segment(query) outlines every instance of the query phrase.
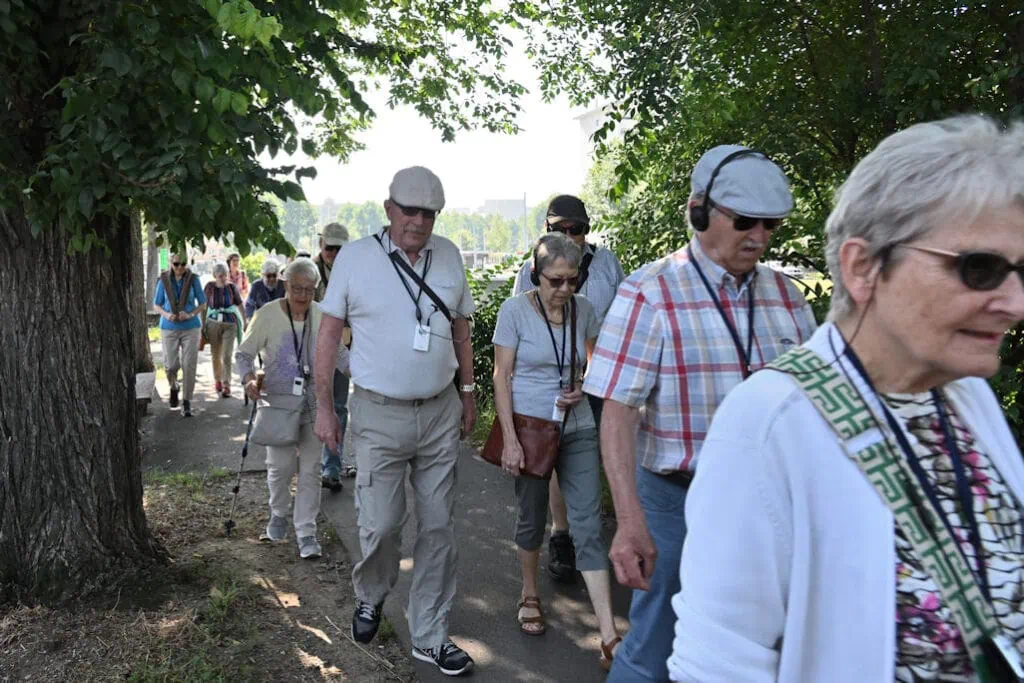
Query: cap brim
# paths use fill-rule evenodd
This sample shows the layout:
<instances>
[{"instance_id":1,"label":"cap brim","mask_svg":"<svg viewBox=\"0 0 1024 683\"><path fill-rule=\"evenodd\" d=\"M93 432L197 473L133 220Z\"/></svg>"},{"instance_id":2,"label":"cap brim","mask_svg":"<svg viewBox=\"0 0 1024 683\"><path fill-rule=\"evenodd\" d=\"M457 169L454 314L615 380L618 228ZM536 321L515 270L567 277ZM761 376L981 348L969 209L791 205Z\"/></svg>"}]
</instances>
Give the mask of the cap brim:
<instances>
[{"instance_id":1,"label":"cap brim","mask_svg":"<svg viewBox=\"0 0 1024 683\"><path fill-rule=\"evenodd\" d=\"M547 216L546 221L550 224L556 224L565 221L570 221L588 226L590 226L589 220L568 216Z\"/></svg>"},{"instance_id":2,"label":"cap brim","mask_svg":"<svg viewBox=\"0 0 1024 683\"><path fill-rule=\"evenodd\" d=\"M346 243L345 240L338 238L324 238L324 244L328 246L342 246Z\"/></svg>"}]
</instances>

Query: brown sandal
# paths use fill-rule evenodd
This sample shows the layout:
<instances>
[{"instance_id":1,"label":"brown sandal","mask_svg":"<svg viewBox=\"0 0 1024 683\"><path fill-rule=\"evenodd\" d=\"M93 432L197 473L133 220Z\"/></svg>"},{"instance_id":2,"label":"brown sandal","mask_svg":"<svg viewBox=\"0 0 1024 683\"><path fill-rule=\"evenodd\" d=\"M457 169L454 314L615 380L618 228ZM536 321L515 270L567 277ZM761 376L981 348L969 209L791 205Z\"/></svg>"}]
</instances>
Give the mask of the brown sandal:
<instances>
[{"instance_id":1,"label":"brown sandal","mask_svg":"<svg viewBox=\"0 0 1024 683\"><path fill-rule=\"evenodd\" d=\"M528 596L521 599L517 606L517 619L519 623L521 632L527 635L534 636L538 636L543 635L546 631L546 624L539 597L535 596ZM523 608L534 609L538 611L538 616L526 617L519 616L518 614ZM538 624L540 628L526 628L532 624Z\"/></svg>"},{"instance_id":2,"label":"brown sandal","mask_svg":"<svg viewBox=\"0 0 1024 683\"><path fill-rule=\"evenodd\" d=\"M615 646L623 640L620 636L616 636L613 640L608 643L601 642L601 655L599 659L599 664L602 670L607 672L611 669L614 658L614 654Z\"/></svg>"}]
</instances>

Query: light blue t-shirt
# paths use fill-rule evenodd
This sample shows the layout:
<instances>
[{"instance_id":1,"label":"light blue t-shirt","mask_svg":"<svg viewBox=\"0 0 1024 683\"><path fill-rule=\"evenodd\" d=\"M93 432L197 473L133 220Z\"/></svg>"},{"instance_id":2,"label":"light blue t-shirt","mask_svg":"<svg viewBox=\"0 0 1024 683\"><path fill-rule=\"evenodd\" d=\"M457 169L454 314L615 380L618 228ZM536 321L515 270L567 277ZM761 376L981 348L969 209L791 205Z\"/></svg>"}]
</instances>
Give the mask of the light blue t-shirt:
<instances>
[{"instance_id":1,"label":"light blue t-shirt","mask_svg":"<svg viewBox=\"0 0 1024 683\"><path fill-rule=\"evenodd\" d=\"M555 401L561 392L558 358L563 357L562 340L563 326L552 324L550 333L541 315L531 302L532 294L525 293L506 299L500 308L492 340L495 345L515 349L516 353L511 386L514 413L551 420ZM576 346L578 368L586 368L586 340L596 339L600 328L591 303L583 296L576 296L577 310ZM583 400L572 409L566 419L564 433L571 433L596 426L589 402L585 395ZM561 379L563 384L568 383L571 348L565 348ZM565 328L567 347L569 342L569 327Z\"/></svg>"},{"instance_id":2,"label":"light blue t-shirt","mask_svg":"<svg viewBox=\"0 0 1024 683\"><path fill-rule=\"evenodd\" d=\"M187 298L184 312L191 313L207 301L202 289L199 276L195 275L192 280L191 295ZM185 330L198 328L202 325L199 316L182 322L171 321L161 317L158 328L165 330ZM153 304L159 306L169 313L173 311L170 299L165 291L162 277L157 281ZM174 289L173 296L175 301L180 295L184 279L176 280L172 274L171 281Z\"/></svg>"}]
</instances>

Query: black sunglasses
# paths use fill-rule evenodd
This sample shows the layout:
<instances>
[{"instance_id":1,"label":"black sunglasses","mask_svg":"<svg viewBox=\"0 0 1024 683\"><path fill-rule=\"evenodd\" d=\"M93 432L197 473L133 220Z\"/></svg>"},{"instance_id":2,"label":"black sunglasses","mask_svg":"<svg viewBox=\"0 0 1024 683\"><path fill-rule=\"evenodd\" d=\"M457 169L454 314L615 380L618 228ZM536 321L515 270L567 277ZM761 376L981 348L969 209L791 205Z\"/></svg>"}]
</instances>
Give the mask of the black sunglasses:
<instances>
[{"instance_id":1,"label":"black sunglasses","mask_svg":"<svg viewBox=\"0 0 1024 683\"><path fill-rule=\"evenodd\" d=\"M908 244L897 245L923 252L951 258L954 266L963 284L970 289L978 291L992 291L1001 286L1011 272L1016 272L1024 283L1024 263L1013 264L1005 257L997 253L985 252L956 252Z\"/></svg>"},{"instance_id":2,"label":"black sunglasses","mask_svg":"<svg viewBox=\"0 0 1024 683\"><path fill-rule=\"evenodd\" d=\"M171 262L170 266L174 267L178 267L185 266L186 264L182 262Z\"/></svg>"},{"instance_id":3,"label":"black sunglasses","mask_svg":"<svg viewBox=\"0 0 1024 683\"><path fill-rule=\"evenodd\" d=\"M339 245L325 245L324 250L330 252L336 252L340 250L341 246Z\"/></svg>"},{"instance_id":4,"label":"black sunglasses","mask_svg":"<svg viewBox=\"0 0 1024 683\"><path fill-rule=\"evenodd\" d=\"M391 202L400 209L403 214L407 217L414 217L419 214L426 220L434 220L437 214L436 210L414 207L405 206L392 199Z\"/></svg>"},{"instance_id":5,"label":"black sunglasses","mask_svg":"<svg viewBox=\"0 0 1024 683\"><path fill-rule=\"evenodd\" d=\"M758 223L762 223L766 230L771 231L777 228L782 223L782 219L774 218L757 218L736 214L712 203L713 208L720 212L720 213L733 220L733 226L736 231L744 232L753 229Z\"/></svg>"},{"instance_id":6,"label":"black sunglasses","mask_svg":"<svg viewBox=\"0 0 1024 683\"><path fill-rule=\"evenodd\" d=\"M550 284L554 289L558 289L562 287L562 285L567 283L570 288L574 289L578 286L579 276L575 276L566 278L553 278L541 273L541 274Z\"/></svg>"},{"instance_id":7,"label":"black sunglasses","mask_svg":"<svg viewBox=\"0 0 1024 683\"><path fill-rule=\"evenodd\" d=\"M578 236L586 232L587 226L583 224L577 223L562 222L554 225L548 224L548 232L554 231L574 236Z\"/></svg>"}]
</instances>

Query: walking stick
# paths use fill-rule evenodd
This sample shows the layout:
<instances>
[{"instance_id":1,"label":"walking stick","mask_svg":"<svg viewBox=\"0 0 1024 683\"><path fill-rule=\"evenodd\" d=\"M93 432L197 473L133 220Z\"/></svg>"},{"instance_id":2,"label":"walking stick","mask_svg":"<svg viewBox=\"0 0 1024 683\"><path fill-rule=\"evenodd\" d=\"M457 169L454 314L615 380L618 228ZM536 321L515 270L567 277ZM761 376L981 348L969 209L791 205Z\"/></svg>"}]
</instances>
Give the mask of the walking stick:
<instances>
[{"instance_id":1,"label":"walking stick","mask_svg":"<svg viewBox=\"0 0 1024 683\"><path fill-rule=\"evenodd\" d=\"M233 519L233 515L235 511L240 487L241 478L245 460L248 451L250 435L252 430L254 419L257 411L258 401L254 399L252 409L246 432L245 439L241 454L241 459L237 474L235 485L232 490L233 496L229 517L223 523L226 536L230 536L236 525ZM256 373L257 389L258 394L264 381L265 373L261 370Z\"/></svg>"}]
</instances>

